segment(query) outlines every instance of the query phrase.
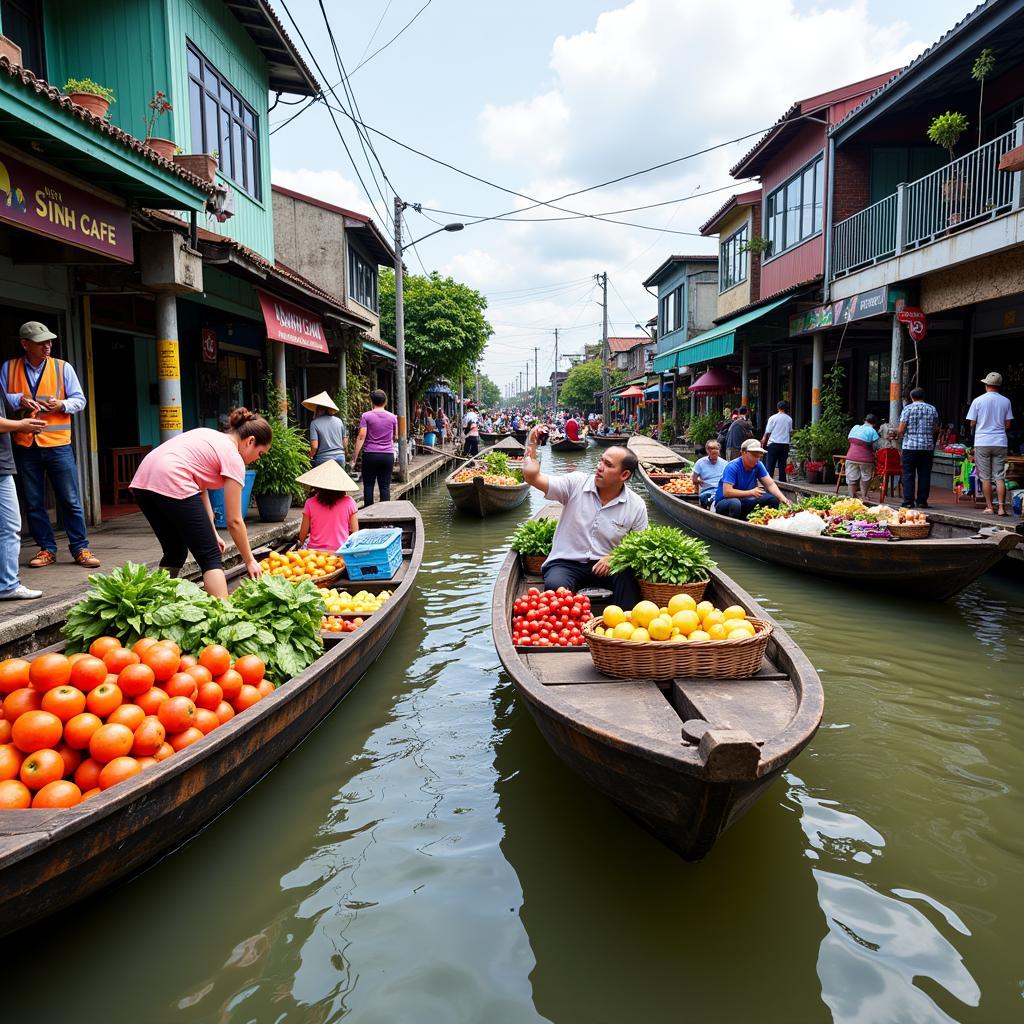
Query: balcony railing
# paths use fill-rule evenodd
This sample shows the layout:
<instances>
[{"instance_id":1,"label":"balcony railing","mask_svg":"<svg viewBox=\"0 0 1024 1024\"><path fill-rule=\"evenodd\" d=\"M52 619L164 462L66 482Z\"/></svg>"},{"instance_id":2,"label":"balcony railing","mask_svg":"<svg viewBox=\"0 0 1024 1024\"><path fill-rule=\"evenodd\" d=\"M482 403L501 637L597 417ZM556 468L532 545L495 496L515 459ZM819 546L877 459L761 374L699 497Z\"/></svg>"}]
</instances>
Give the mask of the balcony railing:
<instances>
[{"instance_id":1,"label":"balcony railing","mask_svg":"<svg viewBox=\"0 0 1024 1024\"><path fill-rule=\"evenodd\" d=\"M1024 122L1022 118L1013 129L947 165L909 184L901 184L896 193L836 224L833 229L832 278L842 276L862 267L883 261L952 233L1021 208L1022 204L1021 173L998 171L1000 157L1016 146L1024 144Z\"/></svg>"}]
</instances>

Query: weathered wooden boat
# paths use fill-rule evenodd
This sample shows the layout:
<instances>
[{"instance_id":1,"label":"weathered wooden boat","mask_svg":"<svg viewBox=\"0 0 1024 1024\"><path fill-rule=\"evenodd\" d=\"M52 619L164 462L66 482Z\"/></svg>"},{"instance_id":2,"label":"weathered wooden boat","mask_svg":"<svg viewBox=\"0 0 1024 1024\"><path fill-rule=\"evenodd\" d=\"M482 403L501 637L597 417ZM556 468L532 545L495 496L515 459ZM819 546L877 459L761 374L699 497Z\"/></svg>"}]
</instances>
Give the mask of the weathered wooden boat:
<instances>
[{"instance_id":1,"label":"weathered wooden boat","mask_svg":"<svg viewBox=\"0 0 1024 1024\"><path fill-rule=\"evenodd\" d=\"M639 472L654 505L675 521L698 535L760 559L837 581L866 586L884 593L888 588L940 601L955 595L1006 556L1022 538L1014 532L993 527L983 528L968 535L954 535L947 524L934 521L930 538L919 540L853 540L830 537L803 537L781 532L702 509L693 495L672 495L663 490L641 465Z\"/></svg>"},{"instance_id":2,"label":"weathered wooden boat","mask_svg":"<svg viewBox=\"0 0 1024 1024\"><path fill-rule=\"evenodd\" d=\"M637 457L641 463L647 463L665 467L679 467L687 464L688 460L682 455L668 446L655 439L636 434L629 437L627 446Z\"/></svg>"},{"instance_id":3,"label":"weathered wooden boat","mask_svg":"<svg viewBox=\"0 0 1024 1024\"><path fill-rule=\"evenodd\" d=\"M631 435L621 434L603 434L591 433L589 436L596 446L603 448L614 446L626 446Z\"/></svg>"},{"instance_id":4,"label":"weathered wooden boat","mask_svg":"<svg viewBox=\"0 0 1024 1024\"><path fill-rule=\"evenodd\" d=\"M328 641L323 655L298 676L185 750L75 807L69 809L0 811L0 935L10 933L138 872L187 841L243 795L309 735L355 685L382 652L398 626L411 596L423 555L424 535L419 513L409 501L382 502L360 511L361 526L373 528L392 526L402 528L403 562L392 580L359 584L360 589L392 589L394 595L356 631Z\"/></svg>"},{"instance_id":5,"label":"weathered wooden boat","mask_svg":"<svg viewBox=\"0 0 1024 1024\"><path fill-rule=\"evenodd\" d=\"M509 511L522 505L529 495L530 485L526 483L515 485L486 484L483 476L484 470L481 457L494 448L482 450L479 456L472 458L461 464L445 479L445 485L456 507L463 511L483 517L493 514ZM453 478L468 467L473 468L478 465L481 473L467 482L458 482Z\"/></svg>"},{"instance_id":6,"label":"weathered wooden boat","mask_svg":"<svg viewBox=\"0 0 1024 1024\"><path fill-rule=\"evenodd\" d=\"M720 834L744 814L815 735L823 713L824 697L820 680L803 652L775 621L762 668L751 679L612 679L597 672L587 648L517 648L512 643L511 624L514 600L541 580L524 575L518 555L510 553L501 567L492 597L492 629L498 656L548 744L567 765L684 858L697 861L709 852ZM770 621L771 617L727 575L715 570L706 596L721 607L739 603L754 617ZM557 514L561 506L549 506L539 514Z\"/></svg>"},{"instance_id":7,"label":"weathered wooden boat","mask_svg":"<svg viewBox=\"0 0 1024 1024\"><path fill-rule=\"evenodd\" d=\"M581 452L586 450L588 446L587 441L585 437L577 441L573 441L567 437L560 435L552 435L550 441L550 446L552 451L565 452Z\"/></svg>"},{"instance_id":8,"label":"weathered wooden boat","mask_svg":"<svg viewBox=\"0 0 1024 1024\"><path fill-rule=\"evenodd\" d=\"M525 428L512 431L512 435L520 444L525 445L526 443L529 431Z\"/></svg>"}]
</instances>

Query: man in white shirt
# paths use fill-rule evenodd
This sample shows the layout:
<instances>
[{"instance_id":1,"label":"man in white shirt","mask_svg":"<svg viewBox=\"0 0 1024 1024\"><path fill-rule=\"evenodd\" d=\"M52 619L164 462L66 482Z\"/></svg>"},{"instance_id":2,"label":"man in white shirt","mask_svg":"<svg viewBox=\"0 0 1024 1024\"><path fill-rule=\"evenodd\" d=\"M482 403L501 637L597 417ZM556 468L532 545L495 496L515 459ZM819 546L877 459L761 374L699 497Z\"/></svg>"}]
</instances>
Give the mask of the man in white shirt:
<instances>
[{"instance_id":1,"label":"man in white shirt","mask_svg":"<svg viewBox=\"0 0 1024 1024\"><path fill-rule=\"evenodd\" d=\"M1002 382L1001 374L991 371L982 381L986 388L986 393L974 398L967 415L967 419L974 431L974 461L978 476L981 480L986 504L985 513L993 513L992 481L996 480L998 516L1007 516L1004 505L1006 492L1005 479L1005 462L1008 451L1008 431L1013 420L1013 414L1010 400L998 392Z\"/></svg>"},{"instance_id":2,"label":"man in white shirt","mask_svg":"<svg viewBox=\"0 0 1024 1024\"><path fill-rule=\"evenodd\" d=\"M479 451L479 419L475 403L468 404L468 411L463 418L464 439L463 454L468 457L475 457Z\"/></svg>"},{"instance_id":3,"label":"man in white shirt","mask_svg":"<svg viewBox=\"0 0 1024 1024\"><path fill-rule=\"evenodd\" d=\"M551 499L564 505L555 533L551 552L543 564L544 588L554 590L564 587L575 593L586 587L612 587L614 604L630 609L641 597L634 575L627 571L610 576L608 562L611 551L627 533L647 528L648 522L646 503L626 484L638 466L636 454L621 446L605 448L593 476L580 472L550 476L541 472L537 456L538 427L530 432L522 468L524 479Z\"/></svg>"},{"instance_id":4,"label":"man in white shirt","mask_svg":"<svg viewBox=\"0 0 1024 1024\"><path fill-rule=\"evenodd\" d=\"M772 477L774 470L778 467L778 481L787 482L787 468L793 422L788 412L789 402L782 400L777 403L778 411L768 419L761 442L766 449L764 464L768 476Z\"/></svg>"}]
</instances>

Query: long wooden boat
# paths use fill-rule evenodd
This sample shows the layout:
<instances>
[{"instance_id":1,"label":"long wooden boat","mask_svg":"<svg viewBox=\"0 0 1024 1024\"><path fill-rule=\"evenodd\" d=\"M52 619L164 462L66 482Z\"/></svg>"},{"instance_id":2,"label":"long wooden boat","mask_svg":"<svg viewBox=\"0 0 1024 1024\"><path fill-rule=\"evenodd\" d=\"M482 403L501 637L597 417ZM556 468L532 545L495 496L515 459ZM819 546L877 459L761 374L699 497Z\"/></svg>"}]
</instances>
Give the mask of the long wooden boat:
<instances>
[{"instance_id":1,"label":"long wooden boat","mask_svg":"<svg viewBox=\"0 0 1024 1024\"><path fill-rule=\"evenodd\" d=\"M627 446L630 436L625 434L605 434L591 433L589 436L596 446L603 448L614 446Z\"/></svg>"},{"instance_id":2,"label":"long wooden boat","mask_svg":"<svg viewBox=\"0 0 1024 1024\"><path fill-rule=\"evenodd\" d=\"M187 841L251 788L319 725L377 659L397 629L410 598L423 555L424 537L421 518L411 502L381 502L359 512L362 527L396 526L403 530L403 562L393 580L359 584L360 589L393 589L393 597L354 632L330 641L322 656L298 676L185 750L75 807L69 809L0 811L0 936L67 907L113 883L134 874Z\"/></svg>"},{"instance_id":3,"label":"long wooden boat","mask_svg":"<svg viewBox=\"0 0 1024 1024\"><path fill-rule=\"evenodd\" d=\"M480 459L486 452L494 449L484 449L479 455L462 463L445 478L445 485L456 507L463 511L483 517L493 514L509 511L522 505L529 495L530 485L526 483L510 486L486 483L483 477L483 465ZM472 466L478 462L482 473L467 482L456 482L454 478L468 466Z\"/></svg>"},{"instance_id":4,"label":"long wooden boat","mask_svg":"<svg viewBox=\"0 0 1024 1024\"><path fill-rule=\"evenodd\" d=\"M526 443L529 431L525 428L512 431L512 435L520 444L525 445Z\"/></svg>"},{"instance_id":5,"label":"long wooden boat","mask_svg":"<svg viewBox=\"0 0 1024 1024\"><path fill-rule=\"evenodd\" d=\"M540 580L524 575L517 554L510 553L501 568L492 594L492 629L498 656L548 744L567 765L684 858L697 861L709 852L720 834L744 814L815 735L823 713L824 693L816 671L796 644L775 621L763 666L752 679L676 679L666 683L647 679L611 679L597 671L586 648L516 648L511 639L513 601ZM755 618L773 620L734 580L715 570L706 596L721 607L739 603ZM558 514L559 506L549 506L539 514Z\"/></svg>"},{"instance_id":6,"label":"long wooden boat","mask_svg":"<svg viewBox=\"0 0 1024 1024\"><path fill-rule=\"evenodd\" d=\"M586 438L582 438L578 441L574 441L564 436L552 436L550 442L551 451L566 452L578 452L585 451L588 447Z\"/></svg>"},{"instance_id":7,"label":"long wooden boat","mask_svg":"<svg viewBox=\"0 0 1024 1024\"><path fill-rule=\"evenodd\" d=\"M703 537L764 560L845 583L867 586L884 592L888 588L936 600L945 600L963 589L998 562L1023 539L1016 533L994 527L980 529L968 536L955 536L947 524L934 521L930 538L919 540L852 540L829 537L803 537L779 532L701 508L695 497L666 494L641 465L639 472L654 505L675 521Z\"/></svg>"}]
</instances>

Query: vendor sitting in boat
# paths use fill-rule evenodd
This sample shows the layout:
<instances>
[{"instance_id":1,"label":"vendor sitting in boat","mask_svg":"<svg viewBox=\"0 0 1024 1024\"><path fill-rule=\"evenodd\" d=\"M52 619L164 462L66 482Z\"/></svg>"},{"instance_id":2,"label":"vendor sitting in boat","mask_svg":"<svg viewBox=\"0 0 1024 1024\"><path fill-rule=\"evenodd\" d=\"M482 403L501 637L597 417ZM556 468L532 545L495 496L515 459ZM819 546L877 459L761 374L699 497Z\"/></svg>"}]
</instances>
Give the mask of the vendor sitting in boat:
<instances>
[{"instance_id":1,"label":"vendor sitting in boat","mask_svg":"<svg viewBox=\"0 0 1024 1024\"><path fill-rule=\"evenodd\" d=\"M522 465L523 479L563 507L554 536L551 552L542 566L545 588L552 590L564 587L577 594L582 588L612 588L614 604L631 608L641 597L636 581L631 572L609 575L609 554L628 532L645 529L648 524L646 503L626 484L638 467L637 455L620 445L605 449L593 475L580 472L557 475L542 474L537 458L538 433L541 427L530 432Z\"/></svg>"},{"instance_id":2,"label":"vendor sitting in boat","mask_svg":"<svg viewBox=\"0 0 1024 1024\"><path fill-rule=\"evenodd\" d=\"M756 438L749 438L741 444L740 457L728 462L718 484L715 499L715 509L717 513L744 520L755 507L766 506L777 508L779 504L790 504L764 466L759 457L767 452Z\"/></svg>"},{"instance_id":3,"label":"vendor sitting in boat","mask_svg":"<svg viewBox=\"0 0 1024 1024\"><path fill-rule=\"evenodd\" d=\"M577 442L580 440L580 428L579 423L572 414L565 423L564 430L565 437L570 441Z\"/></svg>"},{"instance_id":4,"label":"vendor sitting in boat","mask_svg":"<svg viewBox=\"0 0 1024 1024\"><path fill-rule=\"evenodd\" d=\"M721 456L721 447L717 439L709 439L705 445L706 455L700 459L694 464L692 472L692 481L698 492L700 505L704 508L710 508L716 496L718 485L728 463Z\"/></svg>"}]
</instances>

